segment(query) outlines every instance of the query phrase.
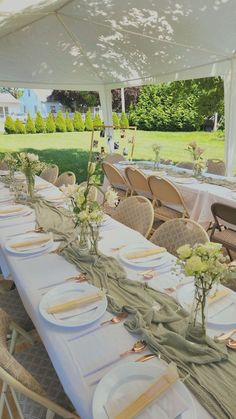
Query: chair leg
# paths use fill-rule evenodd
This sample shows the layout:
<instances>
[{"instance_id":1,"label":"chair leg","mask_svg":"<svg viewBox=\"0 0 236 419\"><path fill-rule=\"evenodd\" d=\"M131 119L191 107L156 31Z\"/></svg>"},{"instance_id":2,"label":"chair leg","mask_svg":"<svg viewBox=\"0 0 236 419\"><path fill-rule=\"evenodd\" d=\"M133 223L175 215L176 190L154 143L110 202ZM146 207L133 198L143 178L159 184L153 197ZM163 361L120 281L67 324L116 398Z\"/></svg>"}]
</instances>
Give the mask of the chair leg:
<instances>
[{"instance_id":1,"label":"chair leg","mask_svg":"<svg viewBox=\"0 0 236 419\"><path fill-rule=\"evenodd\" d=\"M4 407L6 403L6 397L7 385L4 381L3 383L1 391L0 402L0 419L2 419L3 411Z\"/></svg>"},{"instance_id":2,"label":"chair leg","mask_svg":"<svg viewBox=\"0 0 236 419\"><path fill-rule=\"evenodd\" d=\"M48 409L46 415L46 419L53 419L55 417L55 413L52 411Z\"/></svg>"},{"instance_id":3,"label":"chair leg","mask_svg":"<svg viewBox=\"0 0 236 419\"><path fill-rule=\"evenodd\" d=\"M230 261L233 261L233 259L230 251L227 247L226 250L230 259Z\"/></svg>"}]
</instances>

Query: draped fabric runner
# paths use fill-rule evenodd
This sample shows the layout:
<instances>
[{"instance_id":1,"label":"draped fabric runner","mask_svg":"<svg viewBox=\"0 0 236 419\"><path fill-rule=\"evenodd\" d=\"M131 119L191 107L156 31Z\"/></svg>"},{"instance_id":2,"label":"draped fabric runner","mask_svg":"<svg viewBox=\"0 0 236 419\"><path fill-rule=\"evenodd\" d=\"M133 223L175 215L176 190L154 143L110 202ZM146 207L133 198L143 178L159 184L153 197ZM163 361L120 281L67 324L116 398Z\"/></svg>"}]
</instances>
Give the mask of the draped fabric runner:
<instances>
[{"instance_id":1,"label":"draped fabric runner","mask_svg":"<svg viewBox=\"0 0 236 419\"><path fill-rule=\"evenodd\" d=\"M218 343L206 336L202 335L201 330L188 331L188 340L186 334L188 323L188 313L171 297L155 290L143 283L127 279L125 271L116 259L101 254L97 256L80 256L78 249L78 244L72 220L68 213L52 207L41 200L32 204L36 211L37 223L47 231L52 231L57 239L68 240L68 245L62 244L61 253L69 262L75 264L81 272L86 272L90 283L106 291L108 300L108 310L114 313L126 311L132 314L131 320L127 320L124 324L127 330L141 339L145 339L149 347L154 353L159 354L168 362L174 361L184 382L201 403L215 419L235 419L236 411L236 353L232 351L227 351L224 343Z\"/></svg>"}]
</instances>

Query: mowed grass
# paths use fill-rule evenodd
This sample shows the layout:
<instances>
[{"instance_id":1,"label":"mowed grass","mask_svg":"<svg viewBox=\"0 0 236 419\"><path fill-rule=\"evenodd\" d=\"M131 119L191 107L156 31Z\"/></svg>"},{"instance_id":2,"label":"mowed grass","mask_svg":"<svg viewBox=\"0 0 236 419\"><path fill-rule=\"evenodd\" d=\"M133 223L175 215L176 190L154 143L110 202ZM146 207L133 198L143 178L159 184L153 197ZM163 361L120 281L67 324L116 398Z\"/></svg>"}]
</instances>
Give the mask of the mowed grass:
<instances>
[{"instance_id":1,"label":"mowed grass","mask_svg":"<svg viewBox=\"0 0 236 419\"><path fill-rule=\"evenodd\" d=\"M6 152L13 152L28 151L37 153L41 159L49 163L52 162L58 165L61 172L72 170L76 175L79 182L85 179L91 136L91 132L74 133L65 133L25 135L8 135L0 134L0 157ZM190 160L189 153L185 150L187 145L191 141L196 141L198 145L205 149L204 158L217 158L224 159L224 141L220 139L217 133L195 132L159 132L137 131L136 136L134 155L134 159L141 160L153 160L152 144L158 143L162 146L161 153L161 157L171 159L175 162L186 160ZM115 131L115 140L119 141L120 148L117 152L122 153L123 149L128 143L129 151L131 146L128 142L132 135L131 131L127 132L125 140L120 139L120 131ZM107 147L106 140L99 137L99 133L95 133L95 139L99 140L99 147L93 151L99 151L101 146Z\"/></svg>"}]
</instances>

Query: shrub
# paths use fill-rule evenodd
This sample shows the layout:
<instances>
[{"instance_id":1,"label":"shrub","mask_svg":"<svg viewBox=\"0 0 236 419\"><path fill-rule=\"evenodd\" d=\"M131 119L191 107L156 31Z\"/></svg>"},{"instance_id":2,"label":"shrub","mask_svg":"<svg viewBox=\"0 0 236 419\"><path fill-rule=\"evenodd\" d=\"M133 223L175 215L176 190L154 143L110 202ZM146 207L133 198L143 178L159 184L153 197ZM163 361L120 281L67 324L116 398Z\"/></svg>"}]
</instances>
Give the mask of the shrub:
<instances>
[{"instance_id":1,"label":"shrub","mask_svg":"<svg viewBox=\"0 0 236 419\"><path fill-rule=\"evenodd\" d=\"M26 133L33 134L36 132L34 123L29 113L28 112L27 119L25 126L25 129Z\"/></svg>"},{"instance_id":2,"label":"shrub","mask_svg":"<svg viewBox=\"0 0 236 419\"><path fill-rule=\"evenodd\" d=\"M69 116L68 112L67 111L65 120L66 128L67 132L73 132L74 130L73 122L72 121Z\"/></svg>"},{"instance_id":3,"label":"shrub","mask_svg":"<svg viewBox=\"0 0 236 419\"><path fill-rule=\"evenodd\" d=\"M113 112L112 115L113 124L115 127L119 127L120 125L120 121L118 116L116 112Z\"/></svg>"},{"instance_id":4,"label":"shrub","mask_svg":"<svg viewBox=\"0 0 236 419\"><path fill-rule=\"evenodd\" d=\"M81 113L76 111L74 117L73 123L74 127L74 130L78 132L83 131L84 131L84 124Z\"/></svg>"},{"instance_id":5,"label":"shrub","mask_svg":"<svg viewBox=\"0 0 236 419\"><path fill-rule=\"evenodd\" d=\"M96 113L94 118L93 125L94 129L99 130L100 130L100 129L102 126L102 121L99 114L97 113Z\"/></svg>"},{"instance_id":6,"label":"shrub","mask_svg":"<svg viewBox=\"0 0 236 419\"><path fill-rule=\"evenodd\" d=\"M93 121L91 116L91 112L89 111L86 112L85 123L85 130L88 131L92 131L93 129Z\"/></svg>"},{"instance_id":7,"label":"shrub","mask_svg":"<svg viewBox=\"0 0 236 419\"><path fill-rule=\"evenodd\" d=\"M15 124L15 132L18 134L24 134L25 132L25 127L23 123L18 119L16 119Z\"/></svg>"},{"instance_id":8,"label":"shrub","mask_svg":"<svg viewBox=\"0 0 236 419\"><path fill-rule=\"evenodd\" d=\"M123 112L122 112L120 120L120 127L123 128L128 128L129 126L129 122L127 117L125 113Z\"/></svg>"},{"instance_id":9,"label":"shrub","mask_svg":"<svg viewBox=\"0 0 236 419\"><path fill-rule=\"evenodd\" d=\"M63 116L61 111L60 110L57 114L56 118L55 119L55 123L56 131L59 132L66 132L66 127L65 118Z\"/></svg>"},{"instance_id":10,"label":"shrub","mask_svg":"<svg viewBox=\"0 0 236 419\"><path fill-rule=\"evenodd\" d=\"M54 133L56 129L55 127L55 123L51 112L50 112L47 117L46 122L46 132L49 133Z\"/></svg>"},{"instance_id":11,"label":"shrub","mask_svg":"<svg viewBox=\"0 0 236 419\"><path fill-rule=\"evenodd\" d=\"M7 116L5 122L4 128L6 133L9 134L14 134L16 132L15 129L15 124L11 116Z\"/></svg>"},{"instance_id":12,"label":"shrub","mask_svg":"<svg viewBox=\"0 0 236 419\"><path fill-rule=\"evenodd\" d=\"M40 112L37 112L35 120L35 128L37 133L43 133L45 130L45 123L43 118Z\"/></svg>"}]
</instances>

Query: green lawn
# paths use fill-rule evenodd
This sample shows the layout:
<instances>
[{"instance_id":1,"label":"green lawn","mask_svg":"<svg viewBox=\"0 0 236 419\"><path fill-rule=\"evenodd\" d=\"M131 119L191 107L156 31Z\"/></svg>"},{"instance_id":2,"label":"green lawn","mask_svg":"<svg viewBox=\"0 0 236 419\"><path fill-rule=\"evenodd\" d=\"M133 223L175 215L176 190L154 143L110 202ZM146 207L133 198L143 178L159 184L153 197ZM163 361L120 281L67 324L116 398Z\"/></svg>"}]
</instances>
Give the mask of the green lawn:
<instances>
[{"instance_id":1,"label":"green lawn","mask_svg":"<svg viewBox=\"0 0 236 419\"><path fill-rule=\"evenodd\" d=\"M37 153L43 161L57 163L61 172L71 170L75 172L78 181L84 180L88 157L88 153L91 135L88 131L83 133L67 133L24 135L8 135L0 134L0 157L6 152L30 151ZM137 131L134 156L134 159L148 160L153 159L152 144L157 143L162 144L161 157L166 158L170 158L175 162L182 160L189 160L190 158L188 153L185 149L188 142L195 140L199 146L204 147L206 151L204 155L207 158L224 158L224 142L216 133L194 132L157 132ZM94 138L99 139L99 146L106 146L106 140L98 138L100 134L96 133ZM128 140L120 140L120 151L126 144ZM119 130L115 135L115 139L119 139ZM127 133L127 139L131 137L131 133Z\"/></svg>"}]
</instances>

